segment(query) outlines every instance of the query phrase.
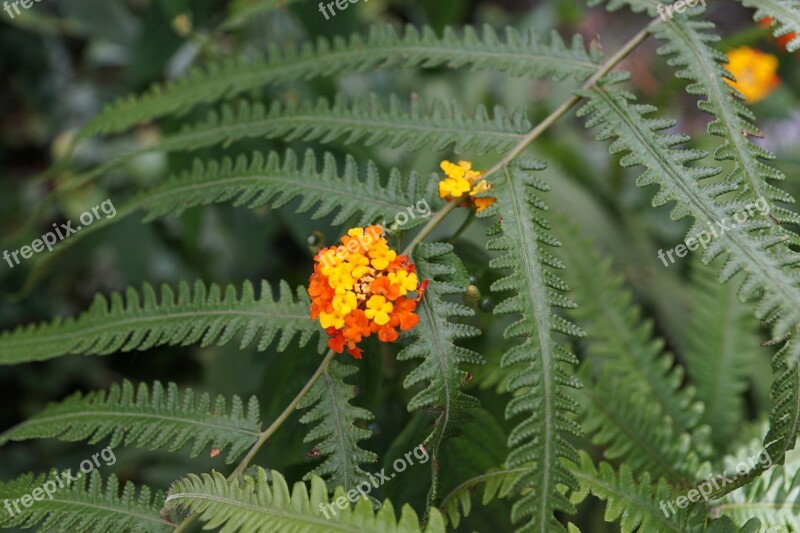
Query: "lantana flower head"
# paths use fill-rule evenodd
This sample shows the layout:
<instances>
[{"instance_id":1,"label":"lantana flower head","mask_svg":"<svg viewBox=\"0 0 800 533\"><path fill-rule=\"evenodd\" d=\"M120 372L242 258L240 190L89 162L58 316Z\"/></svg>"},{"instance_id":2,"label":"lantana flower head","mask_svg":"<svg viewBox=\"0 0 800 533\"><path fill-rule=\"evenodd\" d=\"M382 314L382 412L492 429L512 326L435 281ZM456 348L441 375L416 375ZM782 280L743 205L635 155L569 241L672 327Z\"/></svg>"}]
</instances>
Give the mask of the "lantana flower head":
<instances>
[{"instance_id":1,"label":"lantana flower head","mask_svg":"<svg viewBox=\"0 0 800 533\"><path fill-rule=\"evenodd\" d=\"M439 197L451 200L462 200L464 206L475 205L478 213L495 203L495 198L489 197L476 198L475 195L488 190L492 187L485 179L481 179L482 173L478 171L472 170L472 163L468 161L460 161L456 164L446 160L441 162L440 167L447 177L439 181Z\"/></svg>"},{"instance_id":2,"label":"lantana flower head","mask_svg":"<svg viewBox=\"0 0 800 533\"><path fill-rule=\"evenodd\" d=\"M777 75L779 62L776 56L745 46L743 46L728 52L729 62L727 67L736 79L736 83L726 79L728 83L742 94L748 103L755 103L765 98L776 88L780 85L780 79Z\"/></svg>"},{"instance_id":3,"label":"lantana flower head","mask_svg":"<svg viewBox=\"0 0 800 533\"><path fill-rule=\"evenodd\" d=\"M398 329L404 331L412 328L420 321L415 312L417 301L405 295L417 290L418 280L414 265L409 263L407 256L399 255L389 247L382 235L383 230L379 225L365 228L352 228L341 239L342 245L323 248L316 254L314 272L311 276L308 291L312 301L310 312L312 320L318 320L329 336L328 347L341 354L346 346L353 358L361 359L362 351L356 344L376 333L380 341L391 342L399 337Z\"/></svg>"}]
</instances>

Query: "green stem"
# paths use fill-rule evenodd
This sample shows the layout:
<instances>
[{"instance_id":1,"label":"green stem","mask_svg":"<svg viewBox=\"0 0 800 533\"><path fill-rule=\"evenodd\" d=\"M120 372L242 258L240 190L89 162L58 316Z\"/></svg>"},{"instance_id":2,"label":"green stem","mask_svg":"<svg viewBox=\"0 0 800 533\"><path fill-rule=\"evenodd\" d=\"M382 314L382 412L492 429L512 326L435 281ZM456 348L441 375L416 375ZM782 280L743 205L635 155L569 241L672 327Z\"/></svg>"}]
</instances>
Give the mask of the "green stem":
<instances>
[{"instance_id":1,"label":"green stem","mask_svg":"<svg viewBox=\"0 0 800 533\"><path fill-rule=\"evenodd\" d=\"M258 439L228 478L229 481L241 475L266 442L292 414L300 401L310 390L316 382L325 372L336 354L333 350L329 350L327 354L315 372L296 396L284 410L265 431L261 433ZM174 531L177 533L182 533L197 519L198 514L194 513L182 521Z\"/></svg>"}]
</instances>

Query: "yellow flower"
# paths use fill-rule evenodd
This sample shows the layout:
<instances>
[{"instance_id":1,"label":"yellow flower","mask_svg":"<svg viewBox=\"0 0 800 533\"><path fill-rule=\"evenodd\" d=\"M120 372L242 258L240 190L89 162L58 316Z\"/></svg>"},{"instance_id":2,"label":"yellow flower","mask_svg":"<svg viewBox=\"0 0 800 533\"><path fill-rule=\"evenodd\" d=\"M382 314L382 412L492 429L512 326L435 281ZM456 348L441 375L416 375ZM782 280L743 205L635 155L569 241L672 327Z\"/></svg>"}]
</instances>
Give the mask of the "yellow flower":
<instances>
[{"instance_id":1,"label":"yellow flower","mask_svg":"<svg viewBox=\"0 0 800 533\"><path fill-rule=\"evenodd\" d=\"M736 83L726 79L729 84L743 95L748 103L754 103L763 99L771 93L780 83L777 73L779 62L775 56L748 47L743 46L728 52L729 62L726 67L736 79Z\"/></svg>"},{"instance_id":2,"label":"yellow flower","mask_svg":"<svg viewBox=\"0 0 800 533\"><path fill-rule=\"evenodd\" d=\"M365 314L366 318L373 320L377 325L382 326L388 323L390 319L389 314L393 309L392 303L386 301L385 297L378 295L374 295L367 301Z\"/></svg>"},{"instance_id":3,"label":"yellow flower","mask_svg":"<svg viewBox=\"0 0 800 533\"><path fill-rule=\"evenodd\" d=\"M325 328L333 327L337 329L341 329L345 324L344 317L340 314L335 312L329 313L323 311L319 313L319 317L321 326Z\"/></svg>"},{"instance_id":4,"label":"yellow flower","mask_svg":"<svg viewBox=\"0 0 800 533\"><path fill-rule=\"evenodd\" d=\"M451 197L454 198L459 198L461 197L470 190L470 184L465 178L453 178L449 177L439 182L439 194L441 198Z\"/></svg>"},{"instance_id":5,"label":"yellow flower","mask_svg":"<svg viewBox=\"0 0 800 533\"><path fill-rule=\"evenodd\" d=\"M388 273L387 277L390 283L399 287L399 294L404 295L411 291L415 290L418 284L418 277L414 272L410 273L404 270L400 270L400 271Z\"/></svg>"},{"instance_id":6,"label":"yellow flower","mask_svg":"<svg viewBox=\"0 0 800 533\"><path fill-rule=\"evenodd\" d=\"M378 270L385 270L391 262L394 261L397 255L395 251L391 250L386 243L384 238L380 240L384 242L379 241L368 253L371 260L372 267Z\"/></svg>"},{"instance_id":7,"label":"yellow flower","mask_svg":"<svg viewBox=\"0 0 800 533\"><path fill-rule=\"evenodd\" d=\"M496 199L492 197L484 197L476 198L475 195L489 190L491 187L486 180L480 180L473 188L470 194L477 208L477 212L480 212L495 203Z\"/></svg>"},{"instance_id":8,"label":"yellow flower","mask_svg":"<svg viewBox=\"0 0 800 533\"><path fill-rule=\"evenodd\" d=\"M440 163L440 167L447 177L439 182L439 194L441 198L457 199L462 197L465 193L469 192L469 198L464 205L468 206L470 200L477 208L477 212L482 211L494 203L496 199L491 197L479 198L475 198L475 195L489 190L492 186L485 180L481 179L482 173L478 171L472 170L472 162L460 160L458 164L445 160Z\"/></svg>"},{"instance_id":9,"label":"yellow flower","mask_svg":"<svg viewBox=\"0 0 800 533\"><path fill-rule=\"evenodd\" d=\"M356 308L358 304L356 294L350 291L343 291L343 294L338 294L338 290L332 301L332 308L342 316L346 315Z\"/></svg>"}]
</instances>

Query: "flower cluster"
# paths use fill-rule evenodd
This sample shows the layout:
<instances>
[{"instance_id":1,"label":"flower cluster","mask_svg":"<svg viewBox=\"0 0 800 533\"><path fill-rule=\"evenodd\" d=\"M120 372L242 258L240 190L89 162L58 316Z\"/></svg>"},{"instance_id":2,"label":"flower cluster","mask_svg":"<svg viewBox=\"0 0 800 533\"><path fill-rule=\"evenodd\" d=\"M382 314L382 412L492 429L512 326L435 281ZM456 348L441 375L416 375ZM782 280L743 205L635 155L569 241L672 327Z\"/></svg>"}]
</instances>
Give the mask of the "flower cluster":
<instances>
[{"instance_id":1,"label":"flower cluster","mask_svg":"<svg viewBox=\"0 0 800 533\"><path fill-rule=\"evenodd\" d=\"M413 328L420 319L415 313L417 301L405 295L417 289L418 280L414 265L409 263L407 256L399 255L390 249L379 225L366 228L352 228L341 238L342 246L322 248L315 258L315 270L311 276L308 291L312 300L311 319L318 319L329 336L328 347L341 354L345 346L354 358L361 359L363 352L356 346L360 341L376 333L382 342L392 342L398 338L398 328L403 331Z\"/></svg>"},{"instance_id":2,"label":"flower cluster","mask_svg":"<svg viewBox=\"0 0 800 533\"><path fill-rule=\"evenodd\" d=\"M746 46L743 46L728 52L729 62L727 67L736 79L736 83L726 79L726 81L743 95L748 103L755 103L767 97L780 83L780 79L777 75L779 63L775 56Z\"/></svg>"},{"instance_id":3,"label":"flower cluster","mask_svg":"<svg viewBox=\"0 0 800 533\"><path fill-rule=\"evenodd\" d=\"M489 197L476 198L475 196L492 188L485 179L480 179L483 173L472 170L472 164L468 161L460 161L456 164L446 160L441 162L440 167L447 177L439 182L439 196L451 200L464 198L464 205L469 206L472 202L477 208L477 212L484 210L495 202L495 198Z\"/></svg>"}]
</instances>

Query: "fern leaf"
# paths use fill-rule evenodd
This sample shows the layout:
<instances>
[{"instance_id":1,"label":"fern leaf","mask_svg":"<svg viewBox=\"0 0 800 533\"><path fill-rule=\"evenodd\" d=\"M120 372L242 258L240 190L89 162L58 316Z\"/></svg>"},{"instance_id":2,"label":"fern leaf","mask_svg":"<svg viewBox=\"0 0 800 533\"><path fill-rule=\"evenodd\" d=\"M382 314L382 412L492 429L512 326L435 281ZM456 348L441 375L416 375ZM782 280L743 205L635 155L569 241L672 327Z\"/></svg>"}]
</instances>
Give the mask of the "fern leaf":
<instances>
[{"instance_id":1,"label":"fern leaf","mask_svg":"<svg viewBox=\"0 0 800 533\"><path fill-rule=\"evenodd\" d=\"M338 226L355 216L359 225L390 220L423 198L431 198L434 208L439 197L434 189L439 180L424 180L415 173L403 177L397 169L392 169L387 181L382 180L375 163L367 161L365 179L360 178L360 169L355 159L348 155L340 175L334 155L325 152L320 171L315 153L309 149L301 161L291 149L281 158L277 152L269 152L267 157L256 151L249 159L245 155L204 163L196 159L190 170L185 170L162 184L144 192L118 208L115 217L101 219L56 245L54 250L61 253L74 246L84 238L109 225L116 223L142 210L146 211L145 222L169 215L179 216L189 208L215 203L230 202L235 206L246 206L253 209L266 204L278 209L298 197L302 199L295 212L313 211L312 218L316 219L336 213L331 223ZM58 256L49 253L34 264L29 278L35 279L54 263ZM401 229L409 229L424 221L421 217L410 220Z\"/></svg>"},{"instance_id":2,"label":"fern leaf","mask_svg":"<svg viewBox=\"0 0 800 533\"><path fill-rule=\"evenodd\" d=\"M659 55L669 56L669 64L680 68L676 76L694 82L686 88L689 93L704 98L698 103L699 108L715 118L708 124L708 132L722 139L722 143L714 152L714 158L718 161L733 161L733 168L725 178L730 183L742 183L741 196L756 199L763 198L771 203L771 216L784 222L797 224L800 220L797 214L775 203L795 203L794 198L769 182L785 180L785 175L764 162L776 158L773 154L750 139L761 134L755 124L756 117L743 103L743 98L725 80L734 78L723 65L728 59L709 44L720 40L712 31L716 27L709 20L696 20L688 13L684 16L673 17L667 24L656 25L653 29L654 36L667 42L658 50ZM790 233L776 225L773 229L775 233ZM704 9L690 10L696 16L703 15Z\"/></svg>"},{"instance_id":3,"label":"fern leaf","mask_svg":"<svg viewBox=\"0 0 800 533\"><path fill-rule=\"evenodd\" d=\"M453 528L458 528L461 518L469 515L472 508L472 498L478 487L483 487L481 499L481 505L487 505L496 499L503 499L510 496L521 475L527 472L527 468L519 468L515 469L495 469L469 479L461 483L448 494L441 502L440 508Z\"/></svg>"},{"instance_id":4,"label":"fern leaf","mask_svg":"<svg viewBox=\"0 0 800 533\"><path fill-rule=\"evenodd\" d=\"M212 447L221 450L231 446L225 462L232 463L257 440L260 430L259 408L254 396L249 400L246 411L239 396L232 396L230 412L223 396L217 396L213 403L210 395L206 393L197 398L191 389L179 390L177 384L169 383L166 388L157 380L150 389L142 383L136 392L132 383L126 380L120 385L114 384L109 391L96 391L83 395L79 392L59 403L52 403L35 416L0 434L0 446L7 442L41 438L55 438L65 441L85 441L92 445L110 436L109 446L115 448L121 444L147 447L152 450L163 448L173 451L179 450L192 440L191 456L195 457Z\"/></svg>"},{"instance_id":5,"label":"fern leaf","mask_svg":"<svg viewBox=\"0 0 800 533\"><path fill-rule=\"evenodd\" d=\"M472 419L469 410L480 406L480 402L473 396L461 390L468 374L463 365L481 365L485 361L480 354L457 345L455 341L477 336L481 332L476 328L451 321L450 317L471 317L475 313L465 305L445 300L443 297L465 293L468 284L465 267L453 252L452 245L423 243L414 248L413 255L419 278L431 281L418 308L420 323L410 332L417 339L398 354L397 360L422 359L421 363L405 377L403 384L406 389L422 383L428 384L409 401L408 410L429 409L437 414L432 433L423 441L431 458L432 484L428 499L429 506L438 498L439 480L438 475L441 446L445 439L457 433L458 429Z\"/></svg>"},{"instance_id":6,"label":"fern leaf","mask_svg":"<svg viewBox=\"0 0 800 533\"><path fill-rule=\"evenodd\" d=\"M113 474L104 482L96 470L87 476L77 473L72 477L53 470L48 474L34 475L29 473L7 483L0 483L0 500L7 500L13 509L14 502L27 495L36 494L41 498L29 507L18 506L20 513L0 512L0 527L35 527L42 531L58 531L74 533L109 531L125 533L161 533L171 531L174 525L159 514L159 503L164 500L161 493L152 494L148 487L142 487L138 492L132 483L127 482L120 494L118 480ZM51 488L52 499L42 492L44 487ZM70 482L70 477L82 478Z\"/></svg>"},{"instance_id":7,"label":"fern leaf","mask_svg":"<svg viewBox=\"0 0 800 533\"><path fill-rule=\"evenodd\" d=\"M508 27L503 41L489 25L484 26L480 34L472 27L466 25L460 33L451 28L446 28L441 38L428 26L421 29L408 25L400 37L392 26L372 26L367 37L355 34L348 37L318 38L316 44L304 43L298 48L273 46L264 58L229 60L211 64L203 70L197 69L165 85L157 84L139 97L128 96L106 107L100 115L85 125L80 134L80 139L99 134L119 133L137 124L175 113L185 112L200 104L208 104L262 87L348 72L363 72L378 68L457 67L468 66L475 71L489 69L509 72L516 76L562 79L571 76L582 80L594 73L601 56L596 46L587 51L582 38L577 34L568 46L554 31L548 43L532 30L522 33Z\"/></svg>"},{"instance_id":8,"label":"fern leaf","mask_svg":"<svg viewBox=\"0 0 800 533\"><path fill-rule=\"evenodd\" d=\"M696 428L704 406L696 401L694 388L681 386L686 378L683 366L677 365L673 355L664 351L664 341L653 337L654 327L652 320L644 320L641 308L635 303L633 293L627 288L624 276L613 272L610 258L600 259L591 243L581 238L567 224L561 223L555 230L557 237L568 245L559 249L559 254L572 268L565 271L564 278L583 304L569 313L587 333L587 351L593 370L605 369L608 376L615 375L615 387L620 387L615 394L621 398L641 397L641 401L654 402L669 419L678 433L690 432Z\"/></svg>"},{"instance_id":9,"label":"fern leaf","mask_svg":"<svg viewBox=\"0 0 800 533\"><path fill-rule=\"evenodd\" d=\"M800 427L800 365L788 365L787 360L790 354L797 352L797 348L791 345L798 342L797 337L793 337L774 356L772 362L774 378L770 391L772 408L769 415L769 430L763 440L763 447L770 459L769 464L757 463L744 474L740 474L714 492L710 498L715 500L751 483L773 464L783 464L786 460L787 453L795 448Z\"/></svg>"},{"instance_id":10,"label":"fern leaf","mask_svg":"<svg viewBox=\"0 0 800 533\"><path fill-rule=\"evenodd\" d=\"M607 522L620 521L621 533L658 531L662 532L671 531L682 533L688 531L703 531L704 513L703 507L698 505L684 510L673 504L674 514L670 512L669 503L673 498L669 485L662 479L652 480L648 472L644 472L637 481L625 463L621 465L619 471L615 472L609 464L602 462L597 469L587 453L580 451L580 464L573 471L581 485L581 490L572 494L572 502L579 505L590 493L607 503L604 518Z\"/></svg>"},{"instance_id":11,"label":"fern leaf","mask_svg":"<svg viewBox=\"0 0 800 533\"><path fill-rule=\"evenodd\" d=\"M404 505L399 522L389 499L376 514L369 499L361 498L353 509L348 505L343 511L328 500L328 490L320 477L312 476L310 489L303 483L296 483L291 491L282 475L274 470L269 473L258 466L254 476L248 475L228 481L221 473L191 475L173 484L166 499L166 510L178 508L199 514L207 529L222 528L225 532L271 533L277 531L292 531L296 533L378 531L388 533L417 533L421 531L417 515L410 506ZM424 533L444 533L444 519L434 508ZM334 494L333 501L347 499L343 490L339 487Z\"/></svg>"},{"instance_id":12,"label":"fern leaf","mask_svg":"<svg viewBox=\"0 0 800 533\"><path fill-rule=\"evenodd\" d=\"M352 104L340 93L332 104L321 97L314 105L309 101L302 104L273 102L269 109L259 103L241 102L236 109L225 104L219 111L211 111L206 120L186 126L178 132L164 137L158 144L125 154L74 177L58 191L62 193L98 179L124 162L147 153L192 151L215 145L227 146L237 141L254 138L281 139L288 141L317 141L330 144L340 139L345 145L362 141L369 146L380 144L396 148L405 147L412 150L424 147L436 150L442 150L452 145L457 152L472 150L482 153L492 150L505 151L514 146L531 127L523 109L509 115L502 107L497 106L492 117L483 105L472 115L466 114L455 101L448 105L436 100L429 110L419 98L414 98L407 110L396 95L390 96L388 108L375 94L357 98Z\"/></svg>"},{"instance_id":13,"label":"fern leaf","mask_svg":"<svg viewBox=\"0 0 800 533\"><path fill-rule=\"evenodd\" d=\"M520 318L505 329L505 338L522 340L503 354L503 365L518 369L509 381L509 389L515 395L506 407L506 418L526 416L509 435L509 455L505 467L511 469L524 466L528 469L517 482L514 490L530 489L513 505L512 518L514 524L528 518L523 530L564 530L554 515L555 512L575 512L563 489L577 488L577 483L563 462L577 460L576 452L566 439L566 435L581 433L578 425L568 414L578 412L577 403L567 395L568 388L577 388L581 384L567 369L577 362L572 354L556 342L553 334L582 335L581 330L554 312L552 308L572 308L575 304L561 293L567 288L555 271L564 267L546 248L560 245L549 233L549 225L542 213L547 208L537 194L549 188L531 172L545 167L541 162L533 161L519 164L493 178L492 194L498 201L482 212L482 216L502 215L501 220L489 229L488 249L507 252L489 262L492 268L510 270L510 274L494 283L491 288L493 292L510 291L515 294L495 306L495 315L518 314Z\"/></svg>"},{"instance_id":14,"label":"fern leaf","mask_svg":"<svg viewBox=\"0 0 800 533\"><path fill-rule=\"evenodd\" d=\"M260 296L256 297L251 282L244 282L240 297L231 284L223 292L216 283L208 287L198 280L192 289L185 281L179 284L177 294L168 285L162 285L160 300L151 285L145 283L141 297L132 287L127 289L124 296L115 292L108 298L98 294L88 310L76 318L56 319L52 322L25 326L0 334L0 365L43 360L69 354L106 355L119 351L144 350L163 345L225 344L242 331L240 347L245 348L258 339L258 351L264 351L280 333L277 349L283 351L298 332L302 347L318 332L318 327L308 317L309 299L304 289L299 288L295 296L286 282L281 282L278 300L273 299L273 290L267 282L262 282Z\"/></svg>"},{"instance_id":15,"label":"fern leaf","mask_svg":"<svg viewBox=\"0 0 800 533\"><path fill-rule=\"evenodd\" d=\"M652 201L655 207L675 201L671 216L675 221L690 215L696 220L688 235L695 238L703 231L709 232L719 227L720 233L704 252L703 259L707 262L727 252L727 260L720 277L724 282L741 270L747 273L739 292L740 299L760 298L757 315L771 324L774 338L781 339L796 332L800 321L800 288L798 284L798 272L794 267L800 260L800 255L783 246L784 237L764 235L773 224L751 217L731 229L732 216L747 211L748 204L738 200L720 204L716 197L736 189L736 185L720 183L702 185L699 181L719 174L719 167L686 166L704 157L704 151L673 148L688 140L684 135L661 135L659 131L674 126L674 120L647 118L656 108L633 103L634 96L601 83L584 93L590 100L580 111L580 115L589 116L588 127L599 127L598 140L615 139L610 148L612 153L627 152L620 162L625 167L641 165L647 168L637 181L638 186L658 185L660 189ZM788 357L792 365L800 358L800 346L797 351ZM622 74L609 77L613 84L626 76ZM729 230L722 233L721 225Z\"/></svg>"},{"instance_id":16,"label":"fern leaf","mask_svg":"<svg viewBox=\"0 0 800 533\"><path fill-rule=\"evenodd\" d=\"M722 265L718 260L705 266L698 259L692 263L692 304L685 357L690 376L694 382L703 385L697 388L698 396L705 406L701 420L713 428L712 438L718 450L725 450L740 427L744 418L743 396L748 387L748 378L755 362L765 357L758 349L760 340L757 334L758 325L747 307L739 301L736 294L737 288L736 283L718 284L716 273Z\"/></svg>"},{"instance_id":17,"label":"fern leaf","mask_svg":"<svg viewBox=\"0 0 800 533\"><path fill-rule=\"evenodd\" d=\"M588 404L581 424L587 435L592 435L592 444L602 446L604 457L617 463L623 462L635 474L646 472L653 476L662 477L675 485L691 485L703 465L700 458L711 454L705 432L698 435L679 432L672 421L657 404L652 402L649 397L639 392L629 392L625 386L625 381L607 369L592 380L584 379L586 386L582 391Z\"/></svg>"},{"instance_id":18,"label":"fern leaf","mask_svg":"<svg viewBox=\"0 0 800 533\"><path fill-rule=\"evenodd\" d=\"M317 475L328 480L333 487L342 486L346 492L355 488L358 483L364 481L370 475L361 469L361 464L377 462L377 455L372 452L361 449L357 442L370 438L373 432L356 425L357 423L373 421L374 417L368 410L353 405L349 402L356 396L355 387L345 382L346 378L358 372L358 368L352 365L344 365L333 360L322 375L298 405L298 409L311 408L300 420L304 424L316 424L305 437L304 442L308 443L313 442L315 447L325 459L322 463L306 475L305 480Z\"/></svg>"},{"instance_id":19,"label":"fern leaf","mask_svg":"<svg viewBox=\"0 0 800 533\"><path fill-rule=\"evenodd\" d=\"M765 473L751 484L730 494L712 506L712 512L730 517L736 524L743 524L750 518L757 518L767 531L800 531L800 471L795 464L776 467Z\"/></svg>"},{"instance_id":20,"label":"fern leaf","mask_svg":"<svg viewBox=\"0 0 800 533\"><path fill-rule=\"evenodd\" d=\"M742 4L756 10L753 17L755 21L759 21L767 17L771 17L774 22L772 32L775 37L782 37L794 33L795 37L786 44L786 49L790 52L800 50L800 0L741 0Z\"/></svg>"}]
</instances>

